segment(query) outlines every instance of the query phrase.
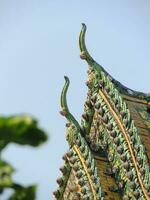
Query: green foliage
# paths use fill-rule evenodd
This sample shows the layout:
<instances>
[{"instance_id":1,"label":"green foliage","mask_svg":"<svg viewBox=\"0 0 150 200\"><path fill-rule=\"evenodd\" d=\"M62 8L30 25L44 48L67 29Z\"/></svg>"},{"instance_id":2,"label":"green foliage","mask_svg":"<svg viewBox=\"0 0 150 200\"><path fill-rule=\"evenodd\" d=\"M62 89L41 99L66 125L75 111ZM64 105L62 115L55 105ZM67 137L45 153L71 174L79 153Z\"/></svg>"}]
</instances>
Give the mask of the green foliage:
<instances>
[{"instance_id":1,"label":"green foliage","mask_svg":"<svg viewBox=\"0 0 150 200\"><path fill-rule=\"evenodd\" d=\"M7 163L4 161L0 160L0 193L2 193L4 189L4 188L9 187L11 187L13 183L12 182L11 176L14 171L14 170L11 165Z\"/></svg>"},{"instance_id":2,"label":"green foliage","mask_svg":"<svg viewBox=\"0 0 150 200\"><path fill-rule=\"evenodd\" d=\"M29 116L25 115L16 115L18 116L4 117L0 117L0 149L2 149L8 144L13 142L18 144L25 145L37 146L46 141L47 140L47 136L45 133L45 132L38 128L37 124L38 125L36 120Z\"/></svg>"},{"instance_id":3,"label":"green foliage","mask_svg":"<svg viewBox=\"0 0 150 200\"><path fill-rule=\"evenodd\" d=\"M5 117L0 117L0 157L2 152L2 151L8 144L12 143L16 143L20 145L29 145L35 147L36 147L43 143L47 140L47 134L42 130L38 127L38 122L33 118L27 115L15 115L17 116ZM0 194L5 190L3 189L11 188L14 192L11 197L10 196L8 200L35 200L36 194L36 186L34 185L26 187L22 186L18 184L14 183L11 176L14 171L13 167L9 164L1 159L1 156L0 158Z\"/></svg>"},{"instance_id":4,"label":"green foliage","mask_svg":"<svg viewBox=\"0 0 150 200\"><path fill-rule=\"evenodd\" d=\"M25 187L21 187L15 190L14 194L7 200L34 200L36 196L35 193L36 195L36 186L32 185L34 186Z\"/></svg>"}]
</instances>

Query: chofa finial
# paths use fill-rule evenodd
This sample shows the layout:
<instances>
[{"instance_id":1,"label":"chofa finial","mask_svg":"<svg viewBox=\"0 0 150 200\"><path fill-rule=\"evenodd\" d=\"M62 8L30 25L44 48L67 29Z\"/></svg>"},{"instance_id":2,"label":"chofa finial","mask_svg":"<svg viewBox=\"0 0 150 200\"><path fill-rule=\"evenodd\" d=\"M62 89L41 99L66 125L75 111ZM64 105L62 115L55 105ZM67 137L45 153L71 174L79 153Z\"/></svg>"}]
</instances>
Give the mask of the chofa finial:
<instances>
[{"instance_id":1,"label":"chofa finial","mask_svg":"<svg viewBox=\"0 0 150 200\"><path fill-rule=\"evenodd\" d=\"M104 69L104 68L95 61L91 56L88 51L86 47L85 40L85 34L87 29L85 24L83 23L82 22L82 27L79 37L79 46L81 54L80 53L80 58L86 60L90 67L92 67L94 69L99 73L101 71L105 72L106 74L110 76Z\"/></svg>"},{"instance_id":2,"label":"chofa finial","mask_svg":"<svg viewBox=\"0 0 150 200\"><path fill-rule=\"evenodd\" d=\"M85 44L85 35L87 28L85 24L83 23L82 22L82 27L79 38L79 44L81 55L80 53L80 58L83 59L87 60L87 62L93 61L93 59L88 52Z\"/></svg>"},{"instance_id":3,"label":"chofa finial","mask_svg":"<svg viewBox=\"0 0 150 200\"><path fill-rule=\"evenodd\" d=\"M81 130L80 127L79 123L78 123L74 117L70 112L67 104L67 97L66 99L68 89L70 82L69 78L66 76L64 76L65 80L65 82L61 95L61 108L62 110L60 112L61 115L65 116L68 121L73 124L74 124L74 125L79 131Z\"/></svg>"}]
</instances>

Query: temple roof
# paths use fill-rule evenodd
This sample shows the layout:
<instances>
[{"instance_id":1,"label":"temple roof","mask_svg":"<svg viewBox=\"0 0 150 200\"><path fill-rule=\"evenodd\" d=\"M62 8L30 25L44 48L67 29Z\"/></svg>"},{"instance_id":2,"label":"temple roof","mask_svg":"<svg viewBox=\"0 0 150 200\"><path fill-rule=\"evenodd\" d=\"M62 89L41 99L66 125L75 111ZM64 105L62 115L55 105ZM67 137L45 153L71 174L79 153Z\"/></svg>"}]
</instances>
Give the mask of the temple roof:
<instances>
[{"instance_id":1,"label":"temple roof","mask_svg":"<svg viewBox=\"0 0 150 200\"><path fill-rule=\"evenodd\" d=\"M86 47L85 41L86 25L84 24L82 24L82 29L80 33L79 41L79 45L81 53L80 58L86 60L89 66L89 68L94 69L98 74L102 73L104 77L108 77L110 81L114 86L116 90L117 90L124 100L125 101L126 101L129 106L130 103L130 110L133 119L135 118L137 119L138 118L139 123L145 124L145 126L148 130L148 131L150 135L150 93L146 93L133 90L125 86L118 81L114 78L99 64L95 61L89 53ZM99 76L95 76L97 77L93 77L99 82L101 78ZM133 110L137 111L137 115L133 114ZM132 106L132 110L131 108Z\"/></svg>"},{"instance_id":2,"label":"temple roof","mask_svg":"<svg viewBox=\"0 0 150 200\"><path fill-rule=\"evenodd\" d=\"M150 102L150 93L146 93L133 90L125 86L118 81L114 78L99 64L92 58L87 49L85 43L85 42L86 25L82 23L82 28L79 39L79 45L81 53L81 58L86 60L90 65L92 64L94 68L98 71L102 71L107 75L105 76L109 76L109 77L113 83L119 91L122 94L133 97Z\"/></svg>"},{"instance_id":3,"label":"temple roof","mask_svg":"<svg viewBox=\"0 0 150 200\"><path fill-rule=\"evenodd\" d=\"M66 138L69 144L69 151L64 155L65 165L61 170L63 174L61 178L57 180L59 188L54 194L56 198L60 200L77 199L93 200L108 199L112 199L116 200L122 199L126 200L130 199L134 200L138 199L145 200L150 200L150 125L150 94L134 91L124 86L113 78L108 72L91 57L86 48L85 39L86 26L82 23L82 28L79 39L79 43L81 54L81 58L86 60L89 66L88 73L88 82L87 80L88 92L84 107L84 112L81 119L81 123L78 123L69 110L66 97L68 88L70 83L69 78L65 76L65 84L62 91L61 98L61 114L66 117L68 122L66 125Z\"/></svg>"},{"instance_id":4,"label":"temple roof","mask_svg":"<svg viewBox=\"0 0 150 200\"><path fill-rule=\"evenodd\" d=\"M82 23L82 29L80 34L79 43L81 54L80 58L87 61L89 67L87 84L88 88L88 95L87 99L88 103L85 104L84 112L81 123L84 128L85 136L94 152L96 151L101 147L106 150L111 165L113 169L118 170L116 178L116 181L122 181L124 183L121 187L128 187L127 191L124 190L124 195L125 199L132 199L137 198L133 191L129 187L131 180L126 174L129 168L124 165L130 166L137 176L133 177L138 180L136 188L140 188L139 196L143 199L149 199L150 191L150 167L149 163L150 157L150 138L149 140L150 132L150 94L134 91L124 86L113 78L108 72L92 58L88 51L85 44L85 39L86 25ZM128 152L128 158L122 160L121 156L123 153ZM143 175L142 169L144 167L147 175ZM91 113L92 107L93 111Z\"/></svg>"}]
</instances>

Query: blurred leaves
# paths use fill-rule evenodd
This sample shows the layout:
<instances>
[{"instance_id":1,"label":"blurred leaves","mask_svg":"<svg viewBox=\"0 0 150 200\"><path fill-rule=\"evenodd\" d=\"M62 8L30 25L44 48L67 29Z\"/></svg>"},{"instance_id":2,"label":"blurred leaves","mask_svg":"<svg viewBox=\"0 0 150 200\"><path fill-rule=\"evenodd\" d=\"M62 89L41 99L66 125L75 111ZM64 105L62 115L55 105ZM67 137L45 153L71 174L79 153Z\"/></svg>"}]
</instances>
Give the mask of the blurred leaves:
<instances>
[{"instance_id":1,"label":"blurred leaves","mask_svg":"<svg viewBox=\"0 0 150 200\"><path fill-rule=\"evenodd\" d=\"M0 193L2 193L4 188L7 187L11 187L12 185L12 181L11 176L14 171L13 167L9 164L4 161L0 160Z\"/></svg>"},{"instance_id":2,"label":"blurred leaves","mask_svg":"<svg viewBox=\"0 0 150 200\"><path fill-rule=\"evenodd\" d=\"M38 127L38 122L33 117L26 115L15 115L17 116L4 117L0 117L0 157L2 152L2 151L8 144L12 143L16 143L22 145L29 145L35 147L36 147L43 143L47 140L47 135L43 130ZM26 187L23 186L17 183L14 183L11 176L14 171L13 167L9 164L1 159L1 156L0 158L0 193L2 193L5 189L10 188L14 191L12 195L8 200L35 200L36 194L36 186L34 185Z\"/></svg>"},{"instance_id":3,"label":"blurred leaves","mask_svg":"<svg viewBox=\"0 0 150 200\"><path fill-rule=\"evenodd\" d=\"M18 144L25 145L37 146L41 144L47 140L47 136L44 131L39 128L38 129L38 124L36 120L29 116L25 115L16 115L18 116L4 117L0 117L0 148L1 150L8 144L13 142Z\"/></svg>"},{"instance_id":4,"label":"blurred leaves","mask_svg":"<svg viewBox=\"0 0 150 200\"><path fill-rule=\"evenodd\" d=\"M8 200L34 200L36 196L36 186L32 185L34 186L25 187L21 187L15 190L15 191L12 195Z\"/></svg>"}]
</instances>

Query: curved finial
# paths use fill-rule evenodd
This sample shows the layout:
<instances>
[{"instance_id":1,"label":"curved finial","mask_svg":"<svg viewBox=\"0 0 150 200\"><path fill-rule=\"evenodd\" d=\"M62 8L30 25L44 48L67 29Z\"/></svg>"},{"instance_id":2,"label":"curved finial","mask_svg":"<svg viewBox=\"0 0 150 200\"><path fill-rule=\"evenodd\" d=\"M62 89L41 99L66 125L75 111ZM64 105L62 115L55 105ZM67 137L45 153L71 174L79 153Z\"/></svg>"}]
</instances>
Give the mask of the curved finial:
<instances>
[{"instance_id":1,"label":"curved finial","mask_svg":"<svg viewBox=\"0 0 150 200\"><path fill-rule=\"evenodd\" d=\"M81 53L80 56L81 59L85 59L89 65L93 68L98 72L103 71L107 73L103 68L103 67L96 62L91 56L88 51L85 44L85 37L86 29L87 29L85 24L83 23L82 22L82 27L79 37L79 45Z\"/></svg>"},{"instance_id":2,"label":"curved finial","mask_svg":"<svg viewBox=\"0 0 150 200\"><path fill-rule=\"evenodd\" d=\"M104 69L101 65L100 65L92 58L87 49L85 43L85 37L86 29L87 29L85 24L83 23L82 22L82 27L79 37L79 45L81 53L80 55L81 59L85 59L89 65L91 67L97 71L98 72L102 71L106 73L106 75L109 75L111 77Z\"/></svg>"},{"instance_id":3,"label":"curved finial","mask_svg":"<svg viewBox=\"0 0 150 200\"><path fill-rule=\"evenodd\" d=\"M129 88L126 87L119 82L110 75L105 69L92 58L88 51L86 47L85 40L85 35L87 28L85 24L83 22L82 24L82 28L79 37L79 46L81 54L80 55L81 59L82 59L86 60L90 67L94 69L95 71L99 73L100 72L104 72L106 76L108 76L115 85L120 92L132 96L138 97L138 98L146 100L148 105L150 105L150 93L144 93L132 90L133 94L131 94L128 92Z\"/></svg>"},{"instance_id":4,"label":"curved finial","mask_svg":"<svg viewBox=\"0 0 150 200\"><path fill-rule=\"evenodd\" d=\"M65 80L65 82L61 95L61 105L62 111L60 111L60 114L66 117L69 122L74 124L76 128L80 131L81 129L79 124L70 112L67 104L67 97L66 99L68 89L70 82L68 77L66 76L64 76Z\"/></svg>"},{"instance_id":5,"label":"curved finial","mask_svg":"<svg viewBox=\"0 0 150 200\"><path fill-rule=\"evenodd\" d=\"M85 37L86 29L87 29L85 24L83 23L82 22L82 27L79 38L79 45L81 53L80 55L81 59L84 59L88 61L86 62L95 61L93 59L88 52L85 44Z\"/></svg>"},{"instance_id":6,"label":"curved finial","mask_svg":"<svg viewBox=\"0 0 150 200\"><path fill-rule=\"evenodd\" d=\"M65 84L61 93L61 107L62 109L61 114L65 116L66 116L67 112L69 112L69 109L68 109L66 96L70 82L69 78L66 76L64 76L65 82Z\"/></svg>"}]
</instances>

